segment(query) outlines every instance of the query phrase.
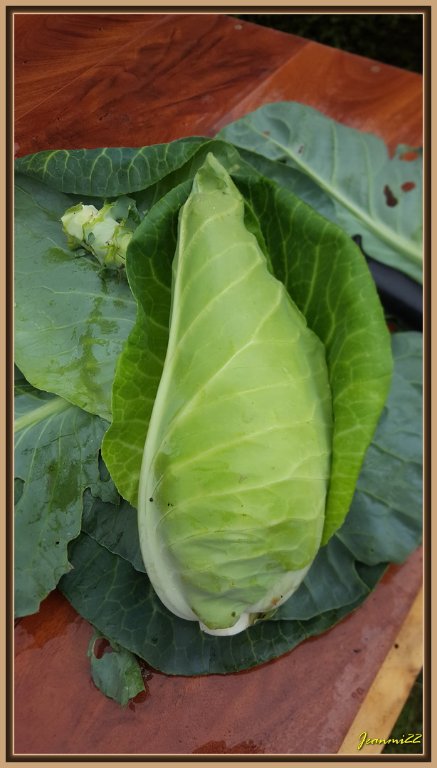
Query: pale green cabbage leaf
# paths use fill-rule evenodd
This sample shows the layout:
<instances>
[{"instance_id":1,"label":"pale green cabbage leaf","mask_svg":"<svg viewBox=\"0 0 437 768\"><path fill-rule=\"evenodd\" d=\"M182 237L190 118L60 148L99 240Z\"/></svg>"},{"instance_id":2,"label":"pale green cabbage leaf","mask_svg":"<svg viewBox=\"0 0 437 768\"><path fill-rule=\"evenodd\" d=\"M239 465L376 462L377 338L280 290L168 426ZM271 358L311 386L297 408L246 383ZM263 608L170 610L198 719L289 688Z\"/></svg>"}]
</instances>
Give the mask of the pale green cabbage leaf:
<instances>
[{"instance_id":1,"label":"pale green cabbage leaf","mask_svg":"<svg viewBox=\"0 0 437 768\"><path fill-rule=\"evenodd\" d=\"M145 445L138 500L140 541L148 574L160 598L178 616L199 621L204 629L237 632L247 627L257 614L266 612L281 603L297 588L318 550L322 534L330 468L332 433L331 395L323 345L307 324L281 283L270 272L257 240L244 225L244 200L224 168L211 154L195 177L191 194L180 213L178 246L175 258L168 348Z\"/></svg>"}]
</instances>

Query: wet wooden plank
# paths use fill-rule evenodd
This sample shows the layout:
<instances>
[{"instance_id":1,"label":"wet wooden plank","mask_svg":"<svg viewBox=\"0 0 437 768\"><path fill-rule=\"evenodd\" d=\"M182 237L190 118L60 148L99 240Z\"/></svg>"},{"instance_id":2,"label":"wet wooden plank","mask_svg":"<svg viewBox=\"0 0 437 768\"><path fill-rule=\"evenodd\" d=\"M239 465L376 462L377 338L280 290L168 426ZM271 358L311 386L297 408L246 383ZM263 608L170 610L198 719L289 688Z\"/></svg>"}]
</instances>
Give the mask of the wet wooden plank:
<instances>
[{"instance_id":1,"label":"wet wooden plank","mask_svg":"<svg viewBox=\"0 0 437 768\"><path fill-rule=\"evenodd\" d=\"M270 100L295 99L313 106L340 121L380 134L392 148L398 143L421 144L421 80L419 76L221 15L158 15L151 21L147 14L51 15L31 16L17 15L16 135L19 155L48 148L137 145L161 142L196 133L212 135L221 125ZM97 691L91 681L86 651L92 630L56 592L44 602L39 614L20 621L16 629L15 749L17 753L205 754L209 753L278 754L337 752L395 638L421 585L421 554L417 551L403 567L394 567L361 609L323 636L307 641L290 654L255 670L236 675L195 678L169 677L145 670L147 690L124 710Z\"/></svg>"},{"instance_id":2,"label":"wet wooden plank","mask_svg":"<svg viewBox=\"0 0 437 768\"><path fill-rule=\"evenodd\" d=\"M281 658L250 671L232 675L187 678L167 676L145 669L146 694L141 694L124 710L97 691L91 681L86 653L92 630L58 593L53 594L44 603L39 614L21 620L16 629L15 749L17 753L99 753L168 754L255 753L264 754L335 753L342 742L379 668L396 640L397 634L420 587L422 568L421 553L419 549L403 567L393 567L363 606L328 632L305 642Z\"/></svg>"},{"instance_id":3,"label":"wet wooden plank","mask_svg":"<svg viewBox=\"0 0 437 768\"><path fill-rule=\"evenodd\" d=\"M361 754L369 755L382 752L385 743L367 744L367 740L381 740L388 739L414 683L423 665L423 625L424 599L423 590L420 590L411 607L392 647L386 657L366 696L362 706L358 712L337 754ZM403 737L409 737L406 732ZM419 743L423 745L423 738Z\"/></svg>"}]
</instances>

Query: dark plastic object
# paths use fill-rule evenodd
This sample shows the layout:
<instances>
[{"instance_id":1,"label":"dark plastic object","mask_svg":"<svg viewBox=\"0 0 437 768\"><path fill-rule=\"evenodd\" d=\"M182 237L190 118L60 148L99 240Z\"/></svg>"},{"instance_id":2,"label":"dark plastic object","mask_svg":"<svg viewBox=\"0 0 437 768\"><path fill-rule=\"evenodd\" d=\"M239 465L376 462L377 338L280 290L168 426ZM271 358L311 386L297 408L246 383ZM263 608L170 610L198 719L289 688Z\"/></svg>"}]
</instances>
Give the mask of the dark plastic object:
<instances>
[{"instance_id":1,"label":"dark plastic object","mask_svg":"<svg viewBox=\"0 0 437 768\"><path fill-rule=\"evenodd\" d=\"M423 331L423 293L422 286L414 280L400 271L374 260L363 251L377 288L382 303L387 314L397 320L402 329ZM361 247L361 236L355 236L354 241Z\"/></svg>"}]
</instances>

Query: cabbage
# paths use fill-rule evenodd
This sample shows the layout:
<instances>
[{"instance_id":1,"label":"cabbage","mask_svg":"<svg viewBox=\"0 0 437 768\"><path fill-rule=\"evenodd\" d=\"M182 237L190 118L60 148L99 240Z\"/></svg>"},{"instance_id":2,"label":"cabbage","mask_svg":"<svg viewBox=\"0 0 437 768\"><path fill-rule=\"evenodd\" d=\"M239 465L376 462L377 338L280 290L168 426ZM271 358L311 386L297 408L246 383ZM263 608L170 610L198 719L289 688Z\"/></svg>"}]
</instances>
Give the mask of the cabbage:
<instances>
[{"instance_id":1,"label":"cabbage","mask_svg":"<svg viewBox=\"0 0 437 768\"><path fill-rule=\"evenodd\" d=\"M245 629L261 615L279 606L297 589L320 547L331 464L332 424L331 394L324 347L282 285L273 275L254 235L244 225L244 200L225 169L211 153L195 176L190 197L181 209L173 274L171 314L168 348L145 445L139 485L138 518L141 549L149 578L162 602L179 617L199 621L201 628L213 634L233 634Z\"/></svg>"},{"instance_id":2,"label":"cabbage","mask_svg":"<svg viewBox=\"0 0 437 768\"><path fill-rule=\"evenodd\" d=\"M167 674L221 674L246 669L286 653L307 637L324 632L363 601L390 561L401 562L419 542L421 523L421 334L396 334L392 342L396 366L390 396L386 401L392 367L389 336L376 290L362 254L346 233L328 219L339 220L339 211L322 187L320 174L309 177L277 159L246 152L221 140L191 138L152 147L46 151L17 160L16 217L15 360L28 382L17 383L17 408L25 394L25 423L38 423L38 446L17 418L15 487L21 549L32 546L31 580L28 560L17 562L16 585L24 584L25 613L35 609L68 565L59 587L77 610L113 642ZM300 461L303 432L299 423L283 451L273 430L254 437L272 419L288 430L291 420L275 386L256 394L253 426L242 419L252 402L241 397L263 385L259 371L248 372L245 390L215 399L209 396L223 380L202 388L200 356L205 356L205 377L220 365L220 348L213 338L224 327L221 340L230 346L234 320L240 345L245 329L250 336L249 314L236 318L244 304L231 275L247 251L235 247L235 264L218 254L228 235L232 245L252 240L247 230L256 236L266 266L253 295L260 313L267 302L273 274L293 300L288 310L290 328L299 327L297 307L314 335L297 364L323 346L329 378L332 423L320 425L321 440L331 428L329 478L318 482L325 528L317 545L317 512L306 527L318 553L298 590L277 610L269 610L274 598L285 596L314 555L298 548L289 505L280 522L285 555L277 555L273 533L281 489L273 485L243 492L252 516L245 518L245 531L259 536L251 548L245 540L249 557L258 557L258 580L265 576L261 597L249 577L249 562L225 550L209 552L207 568L199 576L198 549L187 537L227 534L227 550L237 547L229 533L245 512L219 477L210 477L226 509L202 486L209 468L232 448L228 471L238 472L236 458L249 464L232 482L252 471L255 485L267 482L275 461ZM154 414L155 436L149 427L168 345L172 274L180 208L192 194L181 218L193 228L193 197L207 192L209 184L226 193L236 204L233 226L243 228L244 238L232 237L228 216L205 249L205 285L196 290L178 269L173 285L172 346L176 352L183 335L185 348L166 364L167 390L161 387ZM179 619L155 594L141 558L137 521L139 476L147 436L151 471L160 472L158 461L171 463L173 471L156 479L163 484L147 493L147 470L142 474L141 523L144 557L163 600L191 620ZM421 186L404 196L405 216L399 220L400 202L384 219L394 234L415 232ZM116 226L127 227L126 269L107 269ZM91 422L83 428L80 409L100 417L96 423L105 440L90 465L84 458L94 440ZM245 598L225 616L234 597L219 589L234 567ZM48 482L58 509L58 529L47 538L53 515L45 503L41 478ZM244 200L244 219L237 217L239 194L211 158L192 183L211 150L231 176ZM189 228L189 242L179 242L177 267L199 257ZM338 144L337 166L357 168L349 140ZM69 463L49 451L60 437L74 442ZM176 450L184 450L188 463L196 452L206 475L189 475L190 463L181 466ZM285 584L266 585L270 561L281 562ZM71 542L71 519L60 513L73 503L83 532ZM53 409L40 403L57 396L63 417L53 422ZM214 300L203 314L207 293L216 296L222 310L221 323L214 314ZM206 530L196 531L183 500L188 500ZM258 617L265 620L227 638L205 633L233 632ZM181 494L181 505L171 514L164 493ZM225 302L215 277L233 291L234 301ZM366 196L363 208L372 219L380 209ZM66 237L59 221L69 208L71 230ZM193 434L171 430L185 419ZM205 614L202 596L215 604L210 616ZM366 235L359 220L348 235ZM406 172L413 166L394 159L392 165ZM76 412L67 432L63 414ZM318 131L316 123L302 120L305 130ZM177 522L187 527L181 535L171 530ZM366 169L356 177L371 186ZM305 156L310 170L319 154ZM191 314L197 323L185 338ZM284 151L294 151L284 132ZM177 279L184 288L175 301ZM74 259L66 248L67 242L76 250ZM216 527L227 511L226 526ZM209 202L204 220L212 218ZM111 676L123 665L113 663ZM202 505L192 497L204 494Z\"/></svg>"}]
</instances>

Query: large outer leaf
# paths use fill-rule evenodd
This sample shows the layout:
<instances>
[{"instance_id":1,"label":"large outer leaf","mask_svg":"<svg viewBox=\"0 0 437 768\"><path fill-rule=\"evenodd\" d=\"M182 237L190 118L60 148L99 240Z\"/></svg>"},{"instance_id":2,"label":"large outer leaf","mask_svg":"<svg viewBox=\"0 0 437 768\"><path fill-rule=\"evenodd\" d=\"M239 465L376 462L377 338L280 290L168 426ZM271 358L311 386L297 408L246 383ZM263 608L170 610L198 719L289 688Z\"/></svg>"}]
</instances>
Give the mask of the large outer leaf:
<instances>
[{"instance_id":1,"label":"large outer leaf","mask_svg":"<svg viewBox=\"0 0 437 768\"><path fill-rule=\"evenodd\" d=\"M166 609L159 600L146 576L138 572L125 560L111 553L84 533L71 545L70 556L74 570L62 578L60 589L80 614L98 628L111 642L115 641L132 652L137 654L155 668L169 674L195 675L233 672L249 668L274 658L290 650L306 638L323 632L356 607L354 604L321 614L307 621L264 621L237 635L230 637L215 637L202 632L197 623L180 619ZM384 568L368 568L369 588L373 587Z\"/></svg>"},{"instance_id":2,"label":"large outer leaf","mask_svg":"<svg viewBox=\"0 0 437 768\"><path fill-rule=\"evenodd\" d=\"M262 233L261 247L267 249L274 274L285 284L291 296L305 316L309 325L325 344L332 391L335 420L333 467L324 537L325 542L343 520L350 504L365 451L369 444L388 391L391 367L390 342L376 290L363 256L347 236L290 193L252 171L242 161L237 168L233 160L233 177L247 201L248 228ZM115 377L113 423L104 441L104 455L112 476L121 494L136 507L137 501L137 485L143 447L160 371L156 359L164 357L165 331L162 327L156 330L145 322L145 316L158 317L161 326L168 322L170 308L171 250L176 244L177 209L187 192L187 186L181 185L159 201L151 210L135 233L128 252L127 269L132 290L144 311L138 311L136 330L128 340ZM152 330L159 342L159 353L148 354ZM129 398L134 389L137 396Z\"/></svg>"},{"instance_id":3,"label":"large outer leaf","mask_svg":"<svg viewBox=\"0 0 437 768\"><path fill-rule=\"evenodd\" d=\"M334 121L314 109L299 103L278 102L264 106L222 129L218 135L237 146L298 169L320 186L334 201L338 223L351 235L361 235L365 252L374 258L402 270L420 282L422 278L422 247L421 242L422 222L421 199L422 183L420 158L412 162L403 161L401 148L391 160L383 142L374 135L363 133ZM258 167L255 154L249 161ZM268 174L268 168L263 167L262 172Z\"/></svg>"},{"instance_id":4,"label":"large outer leaf","mask_svg":"<svg viewBox=\"0 0 437 768\"><path fill-rule=\"evenodd\" d=\"M118 555L132 564L136 570L145 573L146 571L141 554L138 531L137 510L130 506L127 502L116 495L116 503L110 503L94 497L88 490L84 497L82 521L82 530L99 543L113 553Z\"/></svg>"},{"instance_id":5,"label":"large outer leaf","mask_svg":"<svg viewBox=\"0 0 437 768\"><path fill-rule=\"evenodd\" d=\"M16 159L16 172L42 181L52 189L60 192L95 197L114 197L145 189L184 164L205 140L199 137L190 137L169 143L137 148L111 148L64 150L48 150Z\"/></svg>"},{"instance_id":6,"label":"large outer leaf","mask_svg":"<svg viewBox=\"0 0 437 768\"><path fill-rule=\"evenodd\" d=\"M362 516L360 502L361 492L372 493L373 474L369 473L367 458L359 481L360 489L355 496L350 513L343 527L321 551L301 587L276 613L273 620L263 622L232 638L216 638L205 636L194 623L181 620L168 612L157 598L137 560L138 546L132 546L136 570L126 560L127 552L121 534L121 508L97 502L91 525L86 526L94 540L84 535L74 542L71 557L76 569L63 577L60 587L77 610L109 637L137 653L155 667L170 674L199 674L235 671L261 663L290 649L306 637L326 630L362 601L381 575L390 556L405 557L420 542L421 520L421 486L416 477L410 498L410 514L407 519L401 509L405 486L396 482L385 484L380 493L385 503L386 531L384 536L374 535L374 515ZM382 476L386 465L388 474L398 478L413 464L420 465L422 452L420 417L421 334L410 333L394 335L395 373L387 406L375 437L375 447L400 434L407 438L399 441L395 457L382 456L380 471ZM134 510L125 507L124 535L132 542L137 538ZM349 520L353 520L350 547L347 534Z\"/></svg>"},{"instance_id":7,"label":"large outer leaf","mask_svg":"<svg viewBox=\"0 0 437 768\"><path fill-rule=\"evenodd\" d=\"M373 441L366 455L364 465L357 484L353 507L338 535L357 559L369 564L377 563L384 551L384 560L401 563L416 544L421 531L422 465L422 335L418 333L404 333L393 335L393 351L396 361L392 390L385 407ZM368 522L364 533L361 522L364 518ZM405 404L408 404L408 419L405 414ZM394 510L396 523L392 523Z\"/></svg>"},{"instance_id":8,"label":"large outer leaf","mask_svg":"<svg viewBox=\"0 0 437 768\"><path fill-rule=\"evenodd\" d=\"M363 599L369 593L369 588L366 582L361 577L357 568L357 559L347 546L339 539L337 531L326 545L321 548L312 566L300 587L273 615L273 620L305 620L316 616L328 610L333 610Z\"/></svg>"},{"instance_id":9,"label":"large outer leaf","mask_svg":"<svg viewBox=\"0 0 437 768\"><path fill-rule=\"evenodd\" d=\"M16 384L15 457L16 498L15 517L15 614L21 616L36 612L42 599L55 587L61 576L70 569L67 554L67 544L79 534L83 507L82 496L85 488L90 488L106 501L116 498L112 484L99 479L99 448L107 424L100 419L85 412L62 399L34 389L22 379Z\"/></svg>"},{"instance_id":10,"label":"large outer leaf","mask_svg":"<svg viewBox=\"0 0 437 768\"><path fill-rule=\"evenodd\" d=\"M15 272L15 360L29 382L40 389L52 392L85 410L110 420L111 411L111 393L116 361L135 319L136 306L126 282L113 274L101 272L99 264L84 256L76 256L66 248L66 238L62 231L60 217L71 204L71 199L37 181L19 176L16 185Z\"/></svg>"}]
</instances>

